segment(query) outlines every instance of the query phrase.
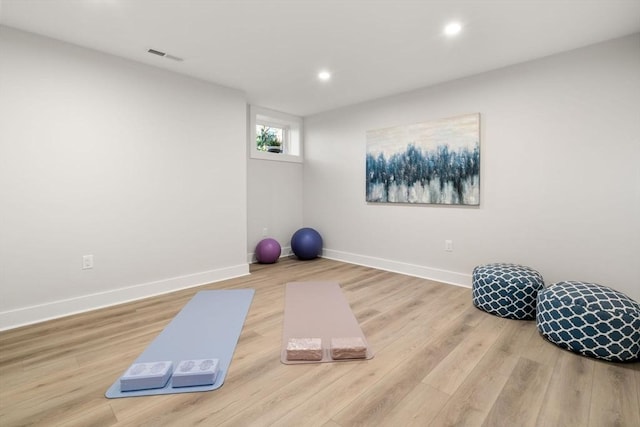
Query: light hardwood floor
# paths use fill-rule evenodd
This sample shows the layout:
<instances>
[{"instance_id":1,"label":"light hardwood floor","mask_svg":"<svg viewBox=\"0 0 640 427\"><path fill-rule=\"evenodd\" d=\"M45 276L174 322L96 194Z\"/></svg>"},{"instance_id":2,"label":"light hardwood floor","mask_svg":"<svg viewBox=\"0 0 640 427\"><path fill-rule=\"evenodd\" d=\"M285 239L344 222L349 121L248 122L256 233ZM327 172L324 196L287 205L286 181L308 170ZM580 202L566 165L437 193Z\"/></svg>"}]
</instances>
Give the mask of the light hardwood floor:
<instances>
[{"instance_id":1,"label":"light hardwood floor","mask_svg":"<svg viewBox=\"0 0 640 427\"><path fill-rule=\"evenodd\" d=\"M485 313L472 306L470 289L323 259L303 262L285 258L275 265L252 265L252 275L0 333L0 426L36 425L221 426L549 426L640 426L640 364L607 363L574 355L545 341L537 332L535 322L503 319ZM255 288L256 292L223 388L210 392L106 400L103 394L199 289ZM282 365L279 358L286 281L327 280L339 282L376 355L371 361L301 365Z\"/></svg>"}]
</instances>

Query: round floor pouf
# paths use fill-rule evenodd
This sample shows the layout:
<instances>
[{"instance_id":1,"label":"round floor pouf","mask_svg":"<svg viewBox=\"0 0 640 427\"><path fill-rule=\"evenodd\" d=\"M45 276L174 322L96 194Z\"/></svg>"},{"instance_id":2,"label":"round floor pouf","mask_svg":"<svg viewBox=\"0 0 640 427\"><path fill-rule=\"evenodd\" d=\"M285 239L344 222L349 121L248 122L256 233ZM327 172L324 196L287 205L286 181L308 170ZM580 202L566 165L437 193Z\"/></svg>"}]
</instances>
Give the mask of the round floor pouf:
<instances>
[{"instance_id":1,"label":"round floor pouf","mask_svg":"<svg viewBox=\"0 0 640 427\"><path fill-rule=\"evenodd\" d=\"M617 362L628 362L640 359L640 305L623 293L601 285L576 281L562 281L549 287L539 293L536 319L537 327L541 334L551 342L561 347L585 356Z\"/></svg>"},{"instance_id":2,"label":"round floor pouf","mask_svg":"<svg viewBox=\"0 0 640 427\"><path fill-rule=\"evenodd\" d=\"M535 319L537 294L544 286L544 282L540 273L529 267L515 264L503 263L495 263L474 267L472 281L472 287L473 305L489 313L506 318L528 320Z\"/></svg>"}]
</instances>

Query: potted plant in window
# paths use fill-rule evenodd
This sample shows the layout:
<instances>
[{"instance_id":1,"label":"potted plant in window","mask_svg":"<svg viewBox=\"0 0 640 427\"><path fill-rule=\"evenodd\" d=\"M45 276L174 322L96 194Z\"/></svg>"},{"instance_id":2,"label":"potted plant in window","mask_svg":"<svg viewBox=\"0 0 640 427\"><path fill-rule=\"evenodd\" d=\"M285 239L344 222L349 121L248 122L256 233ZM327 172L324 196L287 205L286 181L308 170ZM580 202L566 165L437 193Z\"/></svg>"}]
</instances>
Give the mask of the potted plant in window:
<instances>
[{"instance_id":1,"label":"potted plant in window","mask_svg":"<svg viewBox=\"0 0 640 427\"><path fill-rule=\"evenodd\" d=\"M256 141L258 150L270 152L275 153L282 153L282 142L279 140L275 130L270 128L266 126L260 127L260 132L257 136Z\"/></svg>"}]
</instances>

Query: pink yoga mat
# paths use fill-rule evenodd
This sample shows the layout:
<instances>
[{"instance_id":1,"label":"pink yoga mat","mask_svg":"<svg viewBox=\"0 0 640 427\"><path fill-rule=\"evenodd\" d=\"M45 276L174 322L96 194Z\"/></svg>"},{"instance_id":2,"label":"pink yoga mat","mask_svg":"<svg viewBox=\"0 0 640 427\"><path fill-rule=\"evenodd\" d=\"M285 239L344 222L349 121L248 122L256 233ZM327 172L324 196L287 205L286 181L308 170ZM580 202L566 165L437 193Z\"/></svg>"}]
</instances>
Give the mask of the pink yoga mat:
<instances>
[{"instance_id":1,"label":"pink yoga mat","mask_svg":"<svg viewBox=\"0 0 640 427\"><path fill-rule=\"evenodd\" d=\"M354 361L362 359L333 360L330 355L330 344L332 338L350 337L361 337L367 346L367 359L373 358L373 353L338 283L332 282L295 282L286 284L283 335L281 350L281 362L285 364L291 364ZM286 360L286 347L290 338L322 338L323 359L319 361L310 361Z\"/></svg>"}]
</instances>

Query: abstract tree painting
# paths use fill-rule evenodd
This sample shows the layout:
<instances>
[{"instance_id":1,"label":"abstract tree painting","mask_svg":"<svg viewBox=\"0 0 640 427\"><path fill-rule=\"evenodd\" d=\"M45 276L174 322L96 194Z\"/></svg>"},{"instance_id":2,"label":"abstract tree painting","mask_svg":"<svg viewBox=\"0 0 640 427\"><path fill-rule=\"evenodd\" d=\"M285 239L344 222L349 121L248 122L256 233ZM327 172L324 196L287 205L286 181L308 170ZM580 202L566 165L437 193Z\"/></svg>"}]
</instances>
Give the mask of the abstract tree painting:
<instances>
[{"instance_id":1,"label":"abstract tree painting","mask_svg":"<svg viewBox=\"0 0 640 427\"><path fill-rule=\"evenodd\" d=\"M480 113L475 113L410 125L367 131L366 136L366 202L465 205L479 205L480 187Z\"/></svg>"}]
</instances>

